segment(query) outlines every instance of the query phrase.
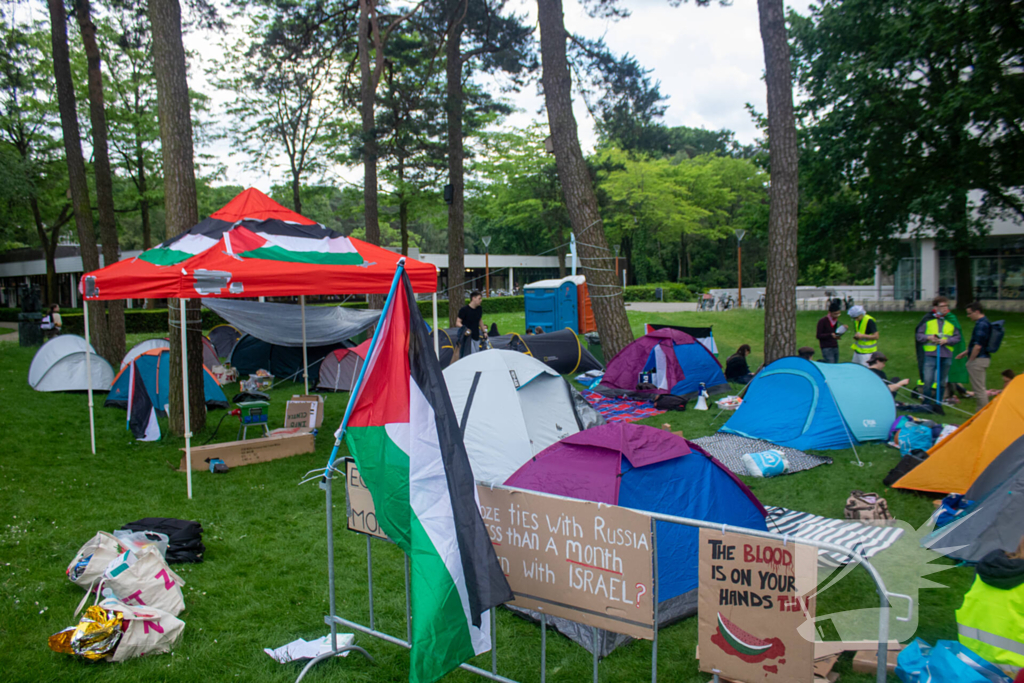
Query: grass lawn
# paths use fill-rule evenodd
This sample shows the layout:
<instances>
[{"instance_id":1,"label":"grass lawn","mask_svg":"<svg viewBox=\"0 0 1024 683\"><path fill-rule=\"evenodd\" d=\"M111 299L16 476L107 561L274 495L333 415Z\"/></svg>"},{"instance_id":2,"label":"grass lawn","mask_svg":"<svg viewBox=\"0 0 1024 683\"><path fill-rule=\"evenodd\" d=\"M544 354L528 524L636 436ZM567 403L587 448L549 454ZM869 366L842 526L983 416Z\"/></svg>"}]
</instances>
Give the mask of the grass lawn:
<instances>
[{"instance_id":1,"label":"grass lawn","mask_svg":"<svg viewBox=\"0 0 1024 683\"><path fill-rule=\"evenodd\" d=\"M4 681L293 681L302 664L279 665L261 651L301 637L312 639L326 633L327 591L324 494L314 483L297 486L304 473L325 464L348 394L327 395L325 423L315 453L236 469L221 477L203 472L194 474L194 500L185 499L185 476L177 471L183 439L166 438L157 444L136 443L125 429L125 412L102 407L103 395L97 396L97 455L91 456L85 395L35 393L25 381L34 350L0 342L0 585L0 667ZM151 515L201 520L207 552L204 564L174 566L187 582L184 638L174 654L133 660L122 664L86 663L49 651L46 637L77 622L71 615L83 592L65 578L64 569L79 547L98 530L113 530L132 520ZM899 455L881 444L859 448L865 468L852 464L853 451L833 451L834 464L770 481L747 480L762 501L838 518L851 489L883 492L895 516L918 527L932 510L931 497L883 489L881 481ZM754 345L751 367L761 364L763 321L761 311L732 311L724 313L629 314L636 334L644 321L713 326L723 358L742 342ZM339 614L367 624L365 539L344 530L344 501L336 495L337 594ZM378 661L375 666L358 657L319 665L305 680L406 681L408 652L372 638L357 638ZM922 591L919 635L929 641L956 637L954 614L974 575L971 569L951 568L936 576L951 589ZM538 681L539 628L499 610L499 673L523 681ZM374 543L377 628L404 635L403 563L396 547ZM661 631L658 672L662 681L705 681L695 662L696 619L691 618ZM917 376L911 334L920 314L880 314L881 348L892 358L888 372L903 377ZM548 676L551 681L589 680L591 658L586 651L553 632L548 639ZM650 643L638 641L613 653L600 667L603 681L641 681L649 675ZM820 599L818 612L878 606L874 589L858 569ZM1007 320L1007 338L989 373L990 386L997 386L999 372L1007 367L1024 371L1024 315L998 314ZM713 411L666 414L648 421L655 426L667 422L691 439L712 433L724 421ZM799 344L815 346L813 335L817 313L798 313ZM287 385L273 391L272 418L280 427L286 398L302 385ZM523 314L486 316L504 332L523 328ZM873 676L852 674L848 657L837 666L845 680L869 681ZM206 431L197 434L194 443L206 441L224 412L212 411ZM238 425L228 417L215 440L232 440ZM463 671L445 680L475 680ZM949 410L947 420L961 422L966 417Z\"/></svg>"}]
</instances>

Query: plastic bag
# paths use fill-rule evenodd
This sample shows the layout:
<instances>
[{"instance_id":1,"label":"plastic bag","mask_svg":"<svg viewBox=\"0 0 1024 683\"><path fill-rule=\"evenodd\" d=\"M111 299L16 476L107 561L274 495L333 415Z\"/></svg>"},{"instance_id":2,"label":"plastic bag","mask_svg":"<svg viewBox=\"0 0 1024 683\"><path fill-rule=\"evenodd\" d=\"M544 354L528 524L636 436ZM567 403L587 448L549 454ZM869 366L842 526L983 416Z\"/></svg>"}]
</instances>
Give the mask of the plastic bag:
<instances>
[{"instance_id":1,"label":"plastic bag","mask_svg":"<svg viewBox=\"0 0 1024 683\"><path fill-rule=\"evenodd\" d=\"M916 449L927 450L931 448L933 444L933 439L932 430L926 425L913 422L908 422L900 429L898 434L899 446L901 455L907 455Z\"/></svg>"},{"instance_id":2,"label":"plastic bag","mask_svg":"<svg viewBox=\"0 0 1024 683\"><path fill-rule=\"evenodd\" d=\"M70 581L88 591L95 582L100 578L110 562L114 560L123 550L117 538L109 533L100 531L82 547L68 566L66 573Z\"/></svg>"},{"instance_id":3,"label":"plastic bag","mask_svg":"<svg viewBox=\"0 0 1024 683\"><path fill-rule=\"evenodd\" d=\"M131 531L122 529L113 532L119 543L126 548L138 554L148 547L153 547L158 550L162 558L166 558L166 554L169 544L169 537L165 534L152 531Z\"/></svg>"},{"instance_id":4,"label":"plastic bag","mask_svg":"<svg viewBox=\"0 0 1024 683\"><path fill-rule=\"evenodd\" d=\"M178 615L185 607L181 587L185 582L176 573L171 570L155 548L148 548L137 555L131 551L127 551L110 564L104 573L104 584L125 604L156 608L167 612L174 616Z\"/></svg>"},{"instance_id":5,"label":"plastic bag","mask_svg":"<svg viewBox=\"0 0 1024 683\"><path fill-rule=\"evenodd\" d=\"M919 638L899 653L896 669L896 674L903 683L1012 683L1010 678L994 665L985 660L968 648L955 641L941 640L933 646Z\"/></svg>"},{"instance_id":6,"label":"plastic bag","mask_svg":"<svg viewBox=\"0 0 1024 683\"><path fill-rule=\"evenodd\" d=\"M750 476L762 478L767 478L782 475L788 470L789 465L782 452L776 449L770 449L766 451L744 454L742 460Z\"/></svg>"}]
</instances>

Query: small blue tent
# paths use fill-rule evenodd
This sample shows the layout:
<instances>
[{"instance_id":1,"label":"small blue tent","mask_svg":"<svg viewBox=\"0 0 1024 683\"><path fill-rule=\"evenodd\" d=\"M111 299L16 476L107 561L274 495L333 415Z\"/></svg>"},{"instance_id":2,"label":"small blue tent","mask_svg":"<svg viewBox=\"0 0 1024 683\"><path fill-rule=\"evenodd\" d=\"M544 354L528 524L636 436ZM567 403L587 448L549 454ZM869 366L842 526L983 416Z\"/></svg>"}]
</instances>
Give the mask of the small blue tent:
<instances>
[{"instance_id":1,"label":"small blue tent","mask_svg":"<svg viewBox=\"0 0 1024 683\"><path fill-rule=\"evenodd\" d=\"M661 391L683 397L695 397L700 389L703 383L709 394L724 393L729 391L730 386L724 376L719 362L706 347L688 334L675 329L665 328L650 332L628 345L609 362L599 390L635 390L642 374Z\"/></svg>"},{"instance_id":2,"label":"small blue tent","mask_svg":"<svg viewBox=\"0 0 1024 683\"><path fill-rule=\"evenodd\" d=\"M758 373L748 386L742 404L720 431L747 437L766 440L776 444L802 450L842 449L861 442L885 440L896 416L894 403L891 393L882 380L867 368L853 363L825 364L789 356L774 362Z\"/></svg>"},{"instance_id":3,"label":"small blue tent","mask_svg":"<svg viewBox=\"0 0 1024 683\"><path fill-rule=\"evenodd\" d=\"M169 384L170 353L168 349L152 349L137 356L118 373L108 393L104 406L127 408L129 394L130 366L134 364L143 381L155 409L160 416L166 415L164 408L168 404ZM204 364L204 389L207 408L227 408L228 402L225 394L208 368Z\"/></svg>"}]
</instances>

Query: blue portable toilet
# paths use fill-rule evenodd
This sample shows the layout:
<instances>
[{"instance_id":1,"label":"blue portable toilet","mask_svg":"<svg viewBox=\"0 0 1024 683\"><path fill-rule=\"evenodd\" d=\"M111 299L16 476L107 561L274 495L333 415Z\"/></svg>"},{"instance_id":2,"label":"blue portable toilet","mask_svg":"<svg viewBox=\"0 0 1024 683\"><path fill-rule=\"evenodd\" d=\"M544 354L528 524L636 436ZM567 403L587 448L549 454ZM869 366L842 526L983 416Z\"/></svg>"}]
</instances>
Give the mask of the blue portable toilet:
<instances>
[{"instance_id":1,"label":"blue portable toilet","mask_svg":"<svg viewBox=\"0 0 1024 683\"><path fill-rule=\"evenodd\" d=\"M853 363L825 364L794 357L787 357L776 361L757 373L748 386L741 405L720 431L763 440L796 449L839 449L867 441L885 441L896 416L895 405L890 391L883 381L869 369Z\"/></svg>"},{"instance_id":2,"label":"blue portable toilet","mask_svg":"<svg viewBox=\"0 0 1024 683\"><path fill-rule=\"evenodd\" d=\"M532 330L540 326L545 334L567 328L578 334L578 300L576 278L570 276L563 279L544 280L524 285L525 314L527 330Z\"/></svg>"}]
</instances>

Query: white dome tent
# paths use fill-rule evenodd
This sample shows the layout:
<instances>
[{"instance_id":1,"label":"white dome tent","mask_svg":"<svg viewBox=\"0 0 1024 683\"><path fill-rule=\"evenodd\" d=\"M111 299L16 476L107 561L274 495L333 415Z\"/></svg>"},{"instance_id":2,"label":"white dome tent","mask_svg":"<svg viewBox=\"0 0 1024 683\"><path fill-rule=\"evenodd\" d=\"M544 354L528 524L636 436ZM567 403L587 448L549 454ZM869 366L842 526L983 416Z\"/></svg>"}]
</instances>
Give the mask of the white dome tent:
<instances>
[{"instance_id":1,"label":"white dome tent","mask_svg":"<svg viewBox=\"0 0 1024 683\"><path fill-rule=\"evenodd\" d=\"M33 389L46 392L63 391L85 391L89 389L87 367L91 367L93 390L108 391L114 379L114 371L108 362L97 354L84 338L76 335L66 334L54 338L42 346L33 358L29 371L28 382Z\"/></svg>"},{"instance_id":2,"label":"white dome tent","mask_svg":"<svg viewBox=\"0 0 1024 683\"><path fill-rule=\"evenodd\" d=\"M558 373L537 359L515 351L489 350L470 355L445 369L444 376L456 415L460 421L471 466L477 481L501 484L532 457L559 440L605 421Z\"/></svg>"}]
</instances>

